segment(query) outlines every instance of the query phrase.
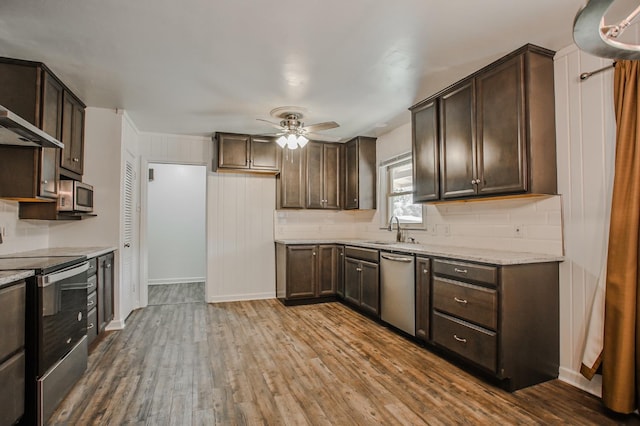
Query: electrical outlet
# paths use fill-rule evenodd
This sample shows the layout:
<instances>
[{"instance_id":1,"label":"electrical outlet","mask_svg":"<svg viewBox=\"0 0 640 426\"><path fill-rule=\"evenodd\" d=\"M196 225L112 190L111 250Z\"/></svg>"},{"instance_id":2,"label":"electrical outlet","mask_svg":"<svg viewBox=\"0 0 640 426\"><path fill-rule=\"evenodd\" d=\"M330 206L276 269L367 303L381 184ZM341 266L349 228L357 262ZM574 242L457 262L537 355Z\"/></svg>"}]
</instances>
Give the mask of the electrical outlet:
<instances>
[{"instance_id":1,"label":"electrical outlet","mask_svg":"<svg viewBox=\"0 0 640 426\"><path fill-rule=\"evenodd\" d=\"M515 225L514 228L514 237L519 238L523 238L524 234L524 229L523 225Z\"/></svg>"}]
</instances>

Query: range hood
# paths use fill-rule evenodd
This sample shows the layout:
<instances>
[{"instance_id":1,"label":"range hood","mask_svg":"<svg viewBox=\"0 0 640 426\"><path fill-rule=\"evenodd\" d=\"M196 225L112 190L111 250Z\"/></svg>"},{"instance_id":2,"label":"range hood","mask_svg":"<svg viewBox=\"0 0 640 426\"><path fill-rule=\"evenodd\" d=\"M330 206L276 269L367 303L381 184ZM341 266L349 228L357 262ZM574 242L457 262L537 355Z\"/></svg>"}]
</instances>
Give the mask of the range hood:
<instances>
[{"instance_id":1,"label":"range hood","mask_svg":"<svg viewBox=\"0 0 640 426\"><path fill-rule=\"evenodd\" d=\"M32 147L57 148L64 148L63 143L59 141L4 107L0 105L0 144L5 145L12 145Z\"/></svg>"}]
</instances>

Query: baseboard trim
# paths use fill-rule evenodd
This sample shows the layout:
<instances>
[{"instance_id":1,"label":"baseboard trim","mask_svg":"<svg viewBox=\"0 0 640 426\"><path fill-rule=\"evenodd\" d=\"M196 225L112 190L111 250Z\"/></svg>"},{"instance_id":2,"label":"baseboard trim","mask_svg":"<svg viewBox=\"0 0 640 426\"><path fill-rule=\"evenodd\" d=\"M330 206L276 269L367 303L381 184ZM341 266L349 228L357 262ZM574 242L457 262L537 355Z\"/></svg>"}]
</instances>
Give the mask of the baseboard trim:
<instances>
[{"instance_id":1,"label":"baseboard trim","mask_svg":"<svg viewBox=\"0 0 640 426\"><path fill-rule=\"evenodd\" d=\"M266 293L238 294L234 295L228 295L216 296L210 297L207 301L207 303L217 303L226 302L243 301L258 300L273 299L276 297L274 292L268 292Z\"/></svg>"},{"instance_id":2,"label":"baseboard trim","mask_svg":"<svg viewBox=\"0 0 640 426\"><path fill-rule=\"evenodd\" d=\"M192 283L205 282L207 278L203 277L184 277L180 278L175 278L153 279L148 279L148 285L158 285L179 284Z\"/></svg>"},{"instance_id":3,"label":"baseboard trim","mask_svg":"<svg viewBox=\"0 0 640 426\"><path fill-rule=\"evenodd\" d=\"M125 321L123 320L117 320L113 319L105 328L106 331L114 331L123 330L125 327Z\"/></svg>"},{"instance_id":4,"label":"baseboard trim","mask_svg":"<svg viewBox=\"0 0 640 426\"><path fill-rule=\"evenodd\" d=\"M602 397L602 376L598 374L595 375L591 381L588 380L578 372L573 371L562 366L559 370L559 380L560 380L580 389L585 391L598 397Z\"/></svg>"}]
</instances>

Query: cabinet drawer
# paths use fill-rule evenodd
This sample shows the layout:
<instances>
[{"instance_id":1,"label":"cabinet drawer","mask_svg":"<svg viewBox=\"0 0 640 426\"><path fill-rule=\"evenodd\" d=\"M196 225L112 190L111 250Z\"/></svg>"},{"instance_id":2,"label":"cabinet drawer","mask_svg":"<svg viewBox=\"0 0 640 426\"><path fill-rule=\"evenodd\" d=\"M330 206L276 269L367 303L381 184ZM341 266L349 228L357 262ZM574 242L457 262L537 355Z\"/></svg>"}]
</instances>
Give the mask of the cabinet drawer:
<instances>
[{"instance_id":1,"label":"cabinet drawer","mask_svg":"<svg viewBox=\"0 0 640 426\"><path fill-rule=\"evenodd\" d=\"M0 290L0 362L1 362L24 346L25 330L25 308L26 304L25 297L25 282L23 281L16 284L4 288Z\"/></svg>"},{"instance_id":2,"label":"cabinet drawer","mask_svg":"<svg viewBox=\"0 0 640 426\"><path fill-rule=\"evenodd\" d=\"M94 308L88 311L87 318L87 344L90 345L97 336L98 334L97 314L97 310L94 306Z\"/></svg>"},{"instance_id":3,"label":"cabinet drawer","mask_svg":"<svg viewBox=\"0 0 640 426\"><path fill-rule=\"evenodd\" d=\"M345 249L345 256L377 263L379 262L379 254L378 250L376 250L346 246Z\"/></svg>"},{"instance_id":4,"label":"cabinet drawer","mask_svg":"<svg viewBox=\"0 0 640 426\"><path fill-rule=\"evenodd\" d=\"M495 286L497 283L497 267L449 260L434 260L433 265L433 270L435 274L445 276L482 283L490 284Z\"/></svg>"},{"instance_id":5,"label":"cabinet drawer","mask_svg":"<svg viewBox=\"0 0 640 426\"><path fill-rule=\"evenodd\" d=\"M433 316L432 335L434 342L458 354L483 367L495 372L497 364L497 338L496 333L483 329L441 313L434 312Z\"/></svg>"},{"instance_id":6,"label":"cabinet drawer","mask_svg":"<svg viewBox=\"0 0 640 426\"><path fill-rule=\"evenodd\" d=\"M97 285L97 275L93 275L88 278L88 282L87 293L89 294L95 291L96 291Z\"/></svg>"},{"instance_id":7,"label":"cabinet drawer","mask_svg":"<svg viewBox=\"0 0 640 426\"><path fill-rule=\"evenodd\" d=\"M5 425L9 425L13 424L23 415L24 411L25 379L25 354L23 350L4 363L0 365L0 382L2 385L0 388L0 424Z\"/></svg>"},{"instance_id":8,"label":"cabinet drawer","mask_svg":"<svg viewBox=\"0 0 640 426\"><path fill-rule=\"evenodd\" d=\"M87 295L87 311L89 311L97 307L97 291L96 293L95 291Z\"/></svg>"},{"instance_id":9,"label":"cabinet drawer","mask_svg":"<svg viewBox=\"0 0 640 426\"><path fill-rule=\"evenodd\" d=\"M88 271L87 272L87 276L90 277L93 275L95 275L97 272L97 258L93 257L95 258L88 259L89 267Z\"/></svg>"},{"instance_id":10,"label":"cabinet drawer","mask_svg":"<svg viewBox=\"0 0 640 426\"><path fill-rule=\"evenodd\" d=\"M492 289L454 281L438 277L434 277L433 282L433 308L492 329L497 329L497 291Z\"/></svg>"}]
</instances>

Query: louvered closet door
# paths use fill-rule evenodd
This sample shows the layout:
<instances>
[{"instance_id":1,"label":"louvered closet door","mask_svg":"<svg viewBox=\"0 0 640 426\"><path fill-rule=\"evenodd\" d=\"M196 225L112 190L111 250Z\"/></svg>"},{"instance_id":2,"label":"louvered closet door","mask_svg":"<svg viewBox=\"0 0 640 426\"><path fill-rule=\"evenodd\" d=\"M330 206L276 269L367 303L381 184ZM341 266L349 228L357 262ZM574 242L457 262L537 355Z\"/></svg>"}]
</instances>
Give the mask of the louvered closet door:
<instances>
[{"instance_id":1,"label":"louvered closet door","mask_svg":"<svg viewBox=\"0 0 640 426\"><path fill-rule=\"evenodd\" d=\"M123 185L123 196L122 241L121 259L122 273L122 281L120 288L123 295L120 300L128 304L130 309L136 307L138 298L134 277L135 245L136 213L136 172L133 157L128 152L125 161L125 173Z\"/></svg>"}]
</instances>

